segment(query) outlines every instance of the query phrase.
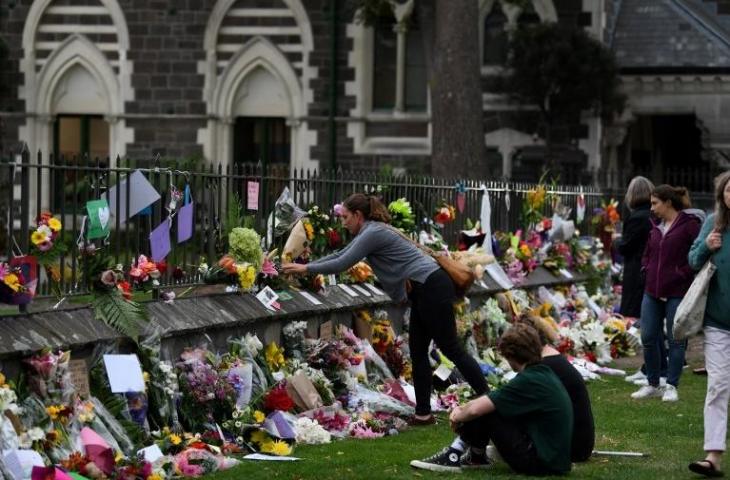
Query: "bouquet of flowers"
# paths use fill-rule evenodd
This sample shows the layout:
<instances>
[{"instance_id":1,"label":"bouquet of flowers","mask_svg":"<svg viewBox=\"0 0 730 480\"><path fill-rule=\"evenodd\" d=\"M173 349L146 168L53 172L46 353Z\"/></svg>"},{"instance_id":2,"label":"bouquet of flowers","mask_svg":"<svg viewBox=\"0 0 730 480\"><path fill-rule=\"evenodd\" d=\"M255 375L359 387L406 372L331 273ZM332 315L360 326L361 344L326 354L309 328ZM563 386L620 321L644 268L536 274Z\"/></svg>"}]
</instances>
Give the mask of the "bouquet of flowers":
<instances>
[{"instance_id":1,"label":"bouquet of flowers","mask_svg":"<svg viewBox=\"0 0 730 480\"><path fill-rule=\"evenodd\" d=\"M345 272L341 276L341 280L350 283L361 283L371 281L374 277L372 269L367 263L360 261Z\"/></svg>"},{"instance_id":2,"label":"bouquet of flowers","mask_svg":"<svg viewBox=\"0 0 730 480\"><path fill-rule=\"evenodd\" d=\"M54 353L49 350L45 350L24 360L29 367L28 386L47 405L69 405L74 395L74 387L72 383L69 369L70 351L61 351Z\"/></svg>"},{"instance_id":3,"label":"bouquet of flowers","mask_svg":"<svg viewBox=\"0 0 730 480\"><path fill-rule=\"evenodd\" d=\"M5 303L15 304L20 303L27 303L23 298L30 292L25 275L20 267L12 267L8 264L4 262L0 262L0 298Z\"/></svg>"},{"instance_id":4,"label":"bouquet of flowers","mask_svg":"<svg viewBox=\"0 0 730 480\"><path fill-rule=\"evenodd\" d=\"M618 212L618 201L611 199L607 202L603 201L601 207L595 210L591 222L595 229L596 236L600 239L604 246L606 253L611 251L612 236L615 231L616 225L620 220L620 215Z\"/></svg>"},{"instance_id":5,"label":"bouquet of flowers","mask_svg":"<svg viewBox=\"0 0 730 480\"><path fill-rule=\"evenodd\" d=\"M388 210L391 216L391 225L407 234L415 231L416 227L415 217L410 203L404 198L400 198L388 204Z\"/></svg>"},{"instance_id":6,"label":"bouquet of flowers","mask_svg":"<svg viewBox=\"0 0 730 480\"><path fill-rule=\"evenodd\" d=\"M67 246L62 237L62 223L49 212L42 212L37 219L37 226L31 233L31 246L30 253L38 259L38 263L46 267L50 267L62 255L66 252Z\"/></svg>"},{"instance_id":7,"label":"bouquet of flowers","mask_svg":"<svg viewBox=\"0 0 730 480\"><path fill-rule=\"evenodd\" d=\"M447 223L454 221L456 217L456 210L454 206L449 204L443 201L436 209L433 218L434 223L439 227L443 227Z\"/></svg>"},{"instance_id":8,"label":"bouquet of flowers","mask_svg":"<svg viewBox=\"0 0 730 480\"><path fill-rule=\"evenodd\" d=\"M167 267L166 262L157 263L150 260L145 255L141 255L133 262L129 271L129 276L132 281L134 287L147 290L153 286L159 285L159 279L166 269Z\"/></svg>"},{"instance_id":9,"label":"bouquet of flowers","mask_svg":"<svg viewBox=\"0 0 730 480\"><path fill-rule=\"evenodd\" d=\"M266 417L264 412L253 408L249 405L241 409L236 409L232 411L231 418L223 422L222 426L225 431L234 437L236 445L242 447L246 447L253 451L255 449L250 442L252 433L260 429Z\"/></svg>"},{"instance_id":10,"label":"bouquet of flowers","mask_svg":"<svg viewBox=\"0 0 730 480\"><path fill-rule=\"evenodd\" d=\"M573 260L570 246L567 244L562 242L558 242L551 245L547 253L547 257L543 262L543 266L555 274L561 269L572 268L573 264Z\"/></svg>"},{"instance_id":11,"label":"bouquet of flowers","mask_svg":"<svg viewBox=\"0 0 730 480\"><path fill-rule=\"evenodd\" d=\"M180 390L183 394L180 408L182 413L181 419L185 420L193 430L202 429L206 423L221 422L228 416L228 412L232 411L236 400L236 393L227 376L218 371L215 357L207 351L200 349L183 351L178 362Z\"/></svg>"},{"instance_id":12,"label":"bouquet of flowers","mask_svg":"<svg viewBox=\"0 0 730 480\"><path fill-rule=\"evenodd\" d=\"M249 228L234 227L229 235L229 253L221 258L216 266L207 269L204 280L208 283L220 283L237 284L243 292L252 288L264 263L264 256L259 235L253 230Z\"/></svg>"},{"instance_id":13,"label":"bouquet of flowers","mask_svg":"<svg viewBox=\"0 0 730 480\"><path fill-rule=\"evenodd\" d=\"M325 213L316 205L312 205L307 212L307 216L302 220L309 243L309 247L313 258L317 258L326 255L331 251L341 247L343 243L342 227L340 223L333 220L331 216Z\"/></svg>"}]
</instances>

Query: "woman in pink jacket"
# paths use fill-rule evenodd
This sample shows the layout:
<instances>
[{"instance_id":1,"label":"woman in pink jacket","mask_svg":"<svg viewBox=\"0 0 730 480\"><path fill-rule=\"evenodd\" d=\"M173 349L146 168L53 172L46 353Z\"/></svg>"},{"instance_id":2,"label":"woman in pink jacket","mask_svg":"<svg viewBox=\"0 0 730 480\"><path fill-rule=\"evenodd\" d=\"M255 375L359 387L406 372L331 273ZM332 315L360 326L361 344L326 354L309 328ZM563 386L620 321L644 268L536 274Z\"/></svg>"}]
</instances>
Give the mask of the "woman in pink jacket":
<instances>
[{"instance_id":1,"label":"woman in pink jacket","mask_svg":"<svg viewBox=\"0 0 730 480\"><path fill-rule=\"evenodd\" d=\"M675 341L672 336L673 322L677 307L694 279L694 272L688 261L688 253L701 228L701 221L695 216L682 211L687 207L688 194L686 188L660 184L651 193L651 210L656 219L653 224L642 260L642 268L646 275L645 289L641 307L641 335L648 383L630 396L635 399L662 397L662 401L678 401L677 387L684 364L686 341ZM668 352L667 384L662 391L659 387L659 380L661 356L658 345L665 327L669 346Z\"/></svg>"}]
</instances>

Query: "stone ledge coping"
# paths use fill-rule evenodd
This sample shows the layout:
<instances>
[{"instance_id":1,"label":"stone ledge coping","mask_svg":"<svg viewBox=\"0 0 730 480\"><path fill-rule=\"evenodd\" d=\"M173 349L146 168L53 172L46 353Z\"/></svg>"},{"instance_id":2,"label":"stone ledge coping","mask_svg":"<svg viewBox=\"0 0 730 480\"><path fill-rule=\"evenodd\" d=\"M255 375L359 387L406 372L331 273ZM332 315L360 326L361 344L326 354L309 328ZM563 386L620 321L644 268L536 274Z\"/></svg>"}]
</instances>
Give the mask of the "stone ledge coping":
<instances>
[{"instance_id":1,"label":"stone ledge coping","mask_svg":"<svg viewBox=\"0 0 730 480\"><path fill-rule=\"evenodd\" d=\"M339 287L326 287L323 293L313 295L321 301L322 305L312 305L300 292L286 290L294 298L280 302L281 308L278 312L267 309L251 294L224 293L177 299L171 304L158 301L146 302L151 322L143 333L143 337L156 329L160 332L163 339L222 329L236 329L261 322L276 322L283 323L293 320L321 317L323 313L334 313L360 309L393 306L392 300L386 295L377 295L352 297ZM100 342L110 343L124 341L125 337L95 318L93 310L89 305L59 310L52 310L0 318L0 359L22 357L44 348L59 349L79 349ZM557 277L542 267L538 267L516 288L527 289L565 284L579 283L587 279L584 275L574 274L574 278ZM474 298L488 296L505 290L485 274L484 281L486 288L476 283L470 290L468 296Z\"/></svg>"}]
</instances>

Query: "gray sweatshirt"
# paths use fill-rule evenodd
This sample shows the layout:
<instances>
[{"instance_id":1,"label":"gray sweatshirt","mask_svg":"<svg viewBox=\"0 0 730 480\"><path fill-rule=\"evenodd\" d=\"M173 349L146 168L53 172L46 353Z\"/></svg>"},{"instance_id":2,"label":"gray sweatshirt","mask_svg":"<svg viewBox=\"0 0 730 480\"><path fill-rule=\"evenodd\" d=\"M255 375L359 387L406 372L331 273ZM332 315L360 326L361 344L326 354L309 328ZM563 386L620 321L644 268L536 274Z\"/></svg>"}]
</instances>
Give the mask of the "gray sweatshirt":
<instances>
[{"instance_id":1,"label":"gray sweatshirt","mask_svg":"<svg viewBox=\"0 0 730 480\"><path fill-rule=\"evenodd\" d=\"M439 268L435 260L410 242L380 222L372 221L366 221L352 241L342 250L307 264L308 271L314 273L329 274L343 272L365 258L370 264L386 292L396 302L406 301L405 280L409 279L423 284L428 276Z\"/></svg>"}]
</instances>

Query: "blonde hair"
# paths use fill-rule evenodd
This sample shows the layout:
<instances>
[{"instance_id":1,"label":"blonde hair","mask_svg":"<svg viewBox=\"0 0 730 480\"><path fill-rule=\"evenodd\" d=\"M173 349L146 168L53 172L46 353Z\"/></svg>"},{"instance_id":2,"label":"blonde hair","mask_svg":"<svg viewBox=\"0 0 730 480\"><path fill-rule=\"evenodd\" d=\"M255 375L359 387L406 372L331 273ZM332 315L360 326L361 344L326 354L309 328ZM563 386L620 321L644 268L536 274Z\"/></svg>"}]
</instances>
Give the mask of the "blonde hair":
<instances>
[{"instance_id":1,"label":"blonde hair","mask_svg":"<svg viewBox=\"0 0 730 480\"><path fill-rule=\"evenodd\" d=\"M715 210L715 229L723 234L726 231L730 222L730 210L727 206L724 199L724 191L727 184L730 179L730 171L726 171L715 178L715 199L716 203Z\"/></svg>"}]
</instances>

